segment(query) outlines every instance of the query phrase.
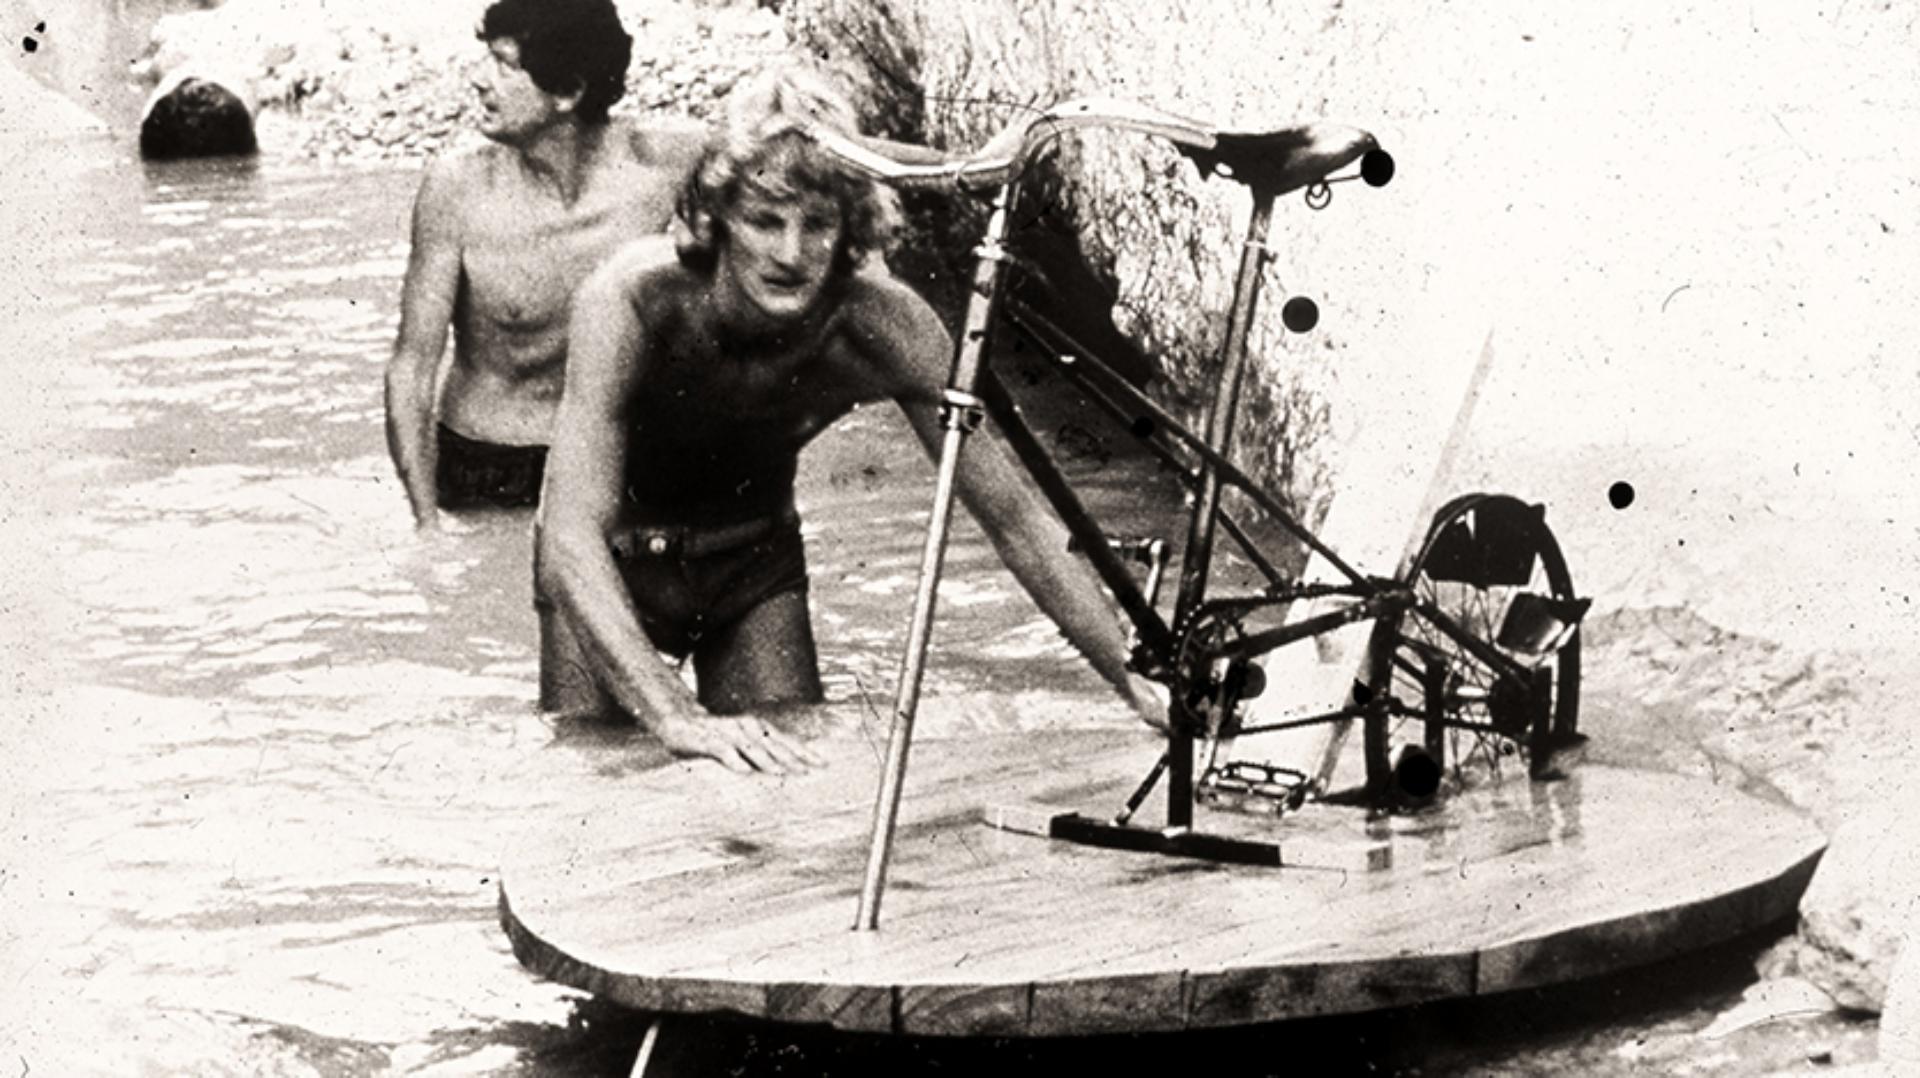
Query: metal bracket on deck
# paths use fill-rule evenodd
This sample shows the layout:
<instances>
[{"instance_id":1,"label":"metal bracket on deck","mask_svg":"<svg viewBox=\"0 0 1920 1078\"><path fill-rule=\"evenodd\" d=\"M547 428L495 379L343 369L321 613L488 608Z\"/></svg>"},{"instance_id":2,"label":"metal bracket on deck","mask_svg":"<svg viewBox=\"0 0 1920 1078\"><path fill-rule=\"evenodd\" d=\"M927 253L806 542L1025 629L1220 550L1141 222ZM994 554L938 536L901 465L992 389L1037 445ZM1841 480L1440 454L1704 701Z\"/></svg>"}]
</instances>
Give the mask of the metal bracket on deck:
<instances>
[{"instance_id":1,"label":"metal bracket on deck","mask_svg":"<svg viewBox=\"0 0 1920 1078\"><path fill-rule=\"evenodd\" d=\"M1029 809L997 807L983 813L986 824L998 829L1108 849L1155 853L1232 864L1281 868L1283 862L1279 844L1200 833L1185 827L1145 828L1091 818L1077 813L1046 813Z\"/></svg>"}]
</instances>

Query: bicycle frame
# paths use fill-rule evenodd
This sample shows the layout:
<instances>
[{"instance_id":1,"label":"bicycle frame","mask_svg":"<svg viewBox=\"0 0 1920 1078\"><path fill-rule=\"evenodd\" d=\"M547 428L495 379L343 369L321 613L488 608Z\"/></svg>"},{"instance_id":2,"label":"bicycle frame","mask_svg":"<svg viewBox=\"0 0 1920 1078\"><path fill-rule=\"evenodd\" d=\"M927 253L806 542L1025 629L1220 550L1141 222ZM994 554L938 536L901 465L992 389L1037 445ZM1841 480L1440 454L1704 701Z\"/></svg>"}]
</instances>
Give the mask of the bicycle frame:
<instances>
[{"instance_id":1,"label":"bicycle frame","mask_svg":"<svg viewBox=\"0 0 1920 1078\"><path fill-rule=\"evenodd\" d=\"M1524 667L1466 630L1435 605L1412 596L1396 581L1366 576L1347 563L1279 501L1225 456L1219 441L1194 434L1044 316L1010 300L1006 319L1044 349L1069 361L1056 362L1057 369L1109 415L1123 423L1142 415L1151 420L1155 433L1142 440L1192 488L1199 489L1209 473L1217 486L1240 490L1260 511L1345 576L1346 584L1298 584L1277 569L1244 528L1214 501L1210 515L1269 582L1265 601L1276 604L1338 596L1384 605L1368 616L1413 611L1425 617L1497 672L1520 676ZM1168 670L1170 630L1143 597L1119 558L1111 553L1095 519L1081 506L1069 483L1017 412L997 417L1011 446L1120 602L1143 639L1135 654L1136 667L1150 676ZM1350 623L1362 616L1324 615L1310 621L1259 634L1218 653L1224 658L1249 658ZM1156 438L1164 431L1199 457L1204 472L1196 470ZM1191 620L1191 612L1201 608L1203 587L1186 609L1176 609L1175 626ZM1197 503L1189 518L1196 523L1207 507ZM1212 536L1206 537L1207 558L1211 557Z\"/></svg>"},{"instance_id":2,"label":"bicycle frame","mask_svg":"<svg viewBox=\"0 0 1920 1078\"><path fill-rule=\"evenodd\" d=\"M1096 520L1082 508L1065 478L1017 412L997 417L1011 447L1065 521L1074 539L1118 597L1136 629L1135 670L1176 685L1169 749L1115 820L1124 825L1160 778L1169 779L1167 825L1180 829L1192 825L1191 736L1183 746L1178 732L1198 733L1198 727L1180 725L1178 691L1181 639L1217 614L1266 607L1282 609L1296 602L1346 599L1333 609L1214 646L1203 657L1210 662L1247 662L1284 647L1369 619L1390 629L1410 615L1421 618L1478 660L1494 675L1524 684L1532 670L1460 624L1436 604L1417 595L1402 581L1367 576L1352 568L1254 480L1223 457L1219 448L1171 418L1099 360L1038 314L1010 304L1006 320L1045 346L1058 345L1072 361L1057 364L1058 369L1103 410L1124 423L1130 416L1150 415L1156 433L1164 432L1193 451L1221 487L1239 490L1270 520L1316 553L1347 579L1340 583L1298 582L1279 571L1240 524L1215 502L1212 516L1269 583L1257 599L1210 599L1202 580L1168 627L1150 606L1136 617L1140 596L1121 560L1108 550ZM1390 697L1369 697L1339 708L1276 722L1209 730L1209 737L1242 736L1367 719L1370 736L1389 717L1420 717L1456 729L1501 733L1491 726L1424 714ZM1370 737L1366 756L1369 798L1384 798L1390 765L1385 747ZM1204 473L1183 463L1174 451L1149 436L1147 445L1194 490L1200 489ZM1322 793L1325 774L1302 777ZM1196 505L1189 518L1190 529L1197 526L1202 506ZM1327 767L1337 753L1338 741L1327 751ZM1366 682L1382 682L1384 671L1376 671ZM1215 702L1228 712L1237 701ZM1212 537L1204 535L1195 541L1211 547Z\"/></svg>"},{"instance_id":3,"label":"bicycle frame","mask_svg":"<svg viewBox=\"0 0 1920 1078\"><path fill-rule=\"evenodd\" d=\"M1342 560L1275 498L1227 458L1246 370L1249 335L1257 310L1273 207L1279 194L1305 185L1324 201L1330 171L1378 148L1363 134L1343 161L1305 182L1297 170L1246 168L1233 177L1249 187L1254 204L1239 259L1219 379L1200 435L1188 430L1059 327L1004 296L1010 209L1017 196L1021 171L1040 146L1070 127L1109 126L1150 133L1174 142L1208 174L1224 165L1233 146L1267 145L1279 136L1233 136L1133 103L1091 99L1068 103L1005 131L971 159L905 165L829 131L808 133L852 165L892 182L939 182L989 191L989 216L941 409L943 437L913 616L910 624L856 928L876 928L945 553L961 449L987 413L980 391L993 332L1004 318L1034 339L1088 395L1122 422L1145 415L1154 424L1148 445L1177 469L1194 494L1171 623L1162 618L1041 443L1012 408L997 410L1006 439L1135 628L1134 666L1144 675L1180 687L1183 652L1196 627L1219 608L1206 598L1217 530L1223 528L1269 581L1258 606L1344 596L1350 604L1238 640L1209 658L1239 662L1368 618L1390 624L1414 610L1499 670L1518 666L1395 581L1367 577ZM1222 859L1267 863L1271 855L1256 844L1191 834L1194 742L1199 731L1178 698L1170 706L1167 749L1114 825L1082 820L1072 824L1082 842L1189 852L1201 845ZM1235 489L1347 579L1338 585L1289 581L1220 503L1226 489ZM1141 832L1124 824L1163 773L1168 777L1166 832ZM1249 733L1378 716L1390 703L1371 699L1315 715L1231 733ZM1235 159L1243 166L1260 160L1242 153Z\"/></svg>"}]
</instances>

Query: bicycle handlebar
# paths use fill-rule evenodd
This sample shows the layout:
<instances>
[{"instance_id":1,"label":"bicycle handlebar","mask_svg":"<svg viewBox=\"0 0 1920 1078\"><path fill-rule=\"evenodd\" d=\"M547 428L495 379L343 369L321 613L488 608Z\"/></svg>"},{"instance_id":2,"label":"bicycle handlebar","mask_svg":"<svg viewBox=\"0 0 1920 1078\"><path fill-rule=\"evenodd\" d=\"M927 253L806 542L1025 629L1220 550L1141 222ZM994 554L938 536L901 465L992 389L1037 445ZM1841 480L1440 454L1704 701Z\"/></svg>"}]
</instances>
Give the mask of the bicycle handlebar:
<instances>
[{"instance_id":1,"label":"bicycle handlebar","mask_svg":"<svg viewBox=\"0 0 1920 1078\"><path fill-rule=\"evenodd\" d=\"M874 178L896 184L952 184L963 187L988 187L1003 184L1018 176L1039 150L1068 130L1086 127L1118 128L1156 135L1183 146L1205 150L1215 147L1218 135L1213 129L1184 117L1136 102L1107 97L1075 98L1012 123L970 155L948 156L879 139L847 136L814 124L805 133L827 151L854 168Z\"/></svg>"}]
</instances>

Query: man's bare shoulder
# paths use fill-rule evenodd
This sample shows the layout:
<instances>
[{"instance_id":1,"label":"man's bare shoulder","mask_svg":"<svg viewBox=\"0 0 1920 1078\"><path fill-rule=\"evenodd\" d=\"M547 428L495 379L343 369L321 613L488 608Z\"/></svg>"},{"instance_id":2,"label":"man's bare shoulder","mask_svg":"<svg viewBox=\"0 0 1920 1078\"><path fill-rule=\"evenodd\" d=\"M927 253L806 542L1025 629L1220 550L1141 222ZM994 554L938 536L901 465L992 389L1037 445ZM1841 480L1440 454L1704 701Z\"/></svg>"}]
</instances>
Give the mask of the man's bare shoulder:
<instances>
[{"instance_id":1,"label":"man's bare shoulder","mask_svg":"<svg viewBox=\"0 0 1920 1078\"><path fill-rule=\"evenodd\" d=\"M690 171L704 151L711 133L706 126L689 119L650 117L643 121L627 117L610 121L618 125L617 133L639 163L679 171Z\"/></svg>"},{"instance_id":2,"label":"man's bare shoulder","mask_svg":"<svg viewBox=\"0 0 1920 1078\"><path fill-rule=\"evenodd\" d=\"M433 157L427 167L428 175L452 181L483 182L512 151L499 143L482 139L463 139L456 142Z\"/></svg>"},{"instance_id":3,"label":"man's bare shoulder","mask_svg":"<svg viewBox=\"0 0 1920 1078\"><path fill-rule=\"evenodd\" d=\"M842 302L841 336L874 372L893 387L894 394L918 395L936 383L950 358L951 341L938 314L917 292L876 262L859 269L848 282Z\"/></svg>"},{"instance_id":4,"label":"man's bare shoulder","mask_svg":"<svg viewBox=\"0 0 1920 1078\"><path fill-rule=\"evenodd\" d=\"M938 316L922 296L876 260L872 260L855 271L848 283L843 304L853 323L869 334L891 330L904 335L917 331L924 332L930 320L937 323Z\"/></svg>"},{"instance_id":5,"label":"man's bare shoulder","mask_svg":"<svg viewBox=\"0 0 1920 1078\"><path fill-rule=\"evenodd\" d=\"M607 274L648 284L665 272L681 270L673 238L666 234L652 234L628 240L613 250L604 261L600 273Z\"/></svg>"},{"instance_id":6,"label":"man's bare shoulder","mask_svg":"<svg viewBox=\"0 0 1920 1078\"><path fill-rule=\"evenodd\" d=\"M457 214L492 189L504 154L509 152L505 147L489 142L457 145L439 154L429 161L424 171L419 196L422 200L437 202L443 211Z\"/></svg>"},{"instance_id":7,"label":"man's bare shoulder","mask_svg":"<svg viewBox=\"0 0 1920 1078\"><path fill-rule=\"evenodd\" d=\"M589 278L582 290L604 296L611 294L621 296L645 310L673 300L694 284L693 275L679 260L672 236L657 233L631 240L612 251Z\"/></svg>"}]
</instances>

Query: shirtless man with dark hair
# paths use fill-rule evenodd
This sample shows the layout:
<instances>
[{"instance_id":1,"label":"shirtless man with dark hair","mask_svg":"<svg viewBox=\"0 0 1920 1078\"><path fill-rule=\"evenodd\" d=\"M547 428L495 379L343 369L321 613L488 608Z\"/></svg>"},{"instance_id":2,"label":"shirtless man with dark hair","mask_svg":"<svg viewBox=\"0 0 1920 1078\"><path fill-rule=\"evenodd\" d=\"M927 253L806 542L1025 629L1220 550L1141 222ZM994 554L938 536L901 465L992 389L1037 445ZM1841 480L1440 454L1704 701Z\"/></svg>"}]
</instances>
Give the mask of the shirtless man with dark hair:
<instances>
[{"instance_id":1,"label":"shirtless man with dark hair","mask_svg":"<svg viewBox=\"0 0 1920 1078\"><path fill-rule=\"evenodd\" d=\"M679 207L684 236L639 241L616 254L578 290L571 322L571 355L536 542L543 706L566 713L631 716L676 754L709 757L734 770L784 772L810 767L811 751L765 719L779 708L818 701L822 694L808 605L808 572L793 498L798 454L819 433L862 401L894 400L930 453L941 439L938 413L952 342L935 311L879 263L893 214L889 192L839 166L804 134L814 124L853 134L852 108L818 74L794 68L741 84ZM1117 617L1089 566L1068 553L1067 532L998 441L983 432L971 446L958 475L961 496L1020 583L1095 667L1143 716L1161 714L1149 686L1126 671L1127 646ZM660 654L692 660L698 688L691 693Z\"/></svg>"},{"instance_id":2,"label":"shirtless man with dark hair","mask_svg":"<svg viewBox=\"0 0 1920 1078\"><path fill-rule=\"evenodd\" d=\"M440 509L535 505L564 378L568 305L577 286L613 249L640 236L664 232L671 221L675 196L696 160L705 136L697 127L647 128L609 119L608 110L623 94L632 45L610 0L500 0L487 9L477 34L489 52L474 78L486 145L437 159L428 169L416 197L398 338L386 375L388 444L419 526L433 529ZM455 336L451 362L442 362L449 327Z\"/></svg>"}]
</instances>

